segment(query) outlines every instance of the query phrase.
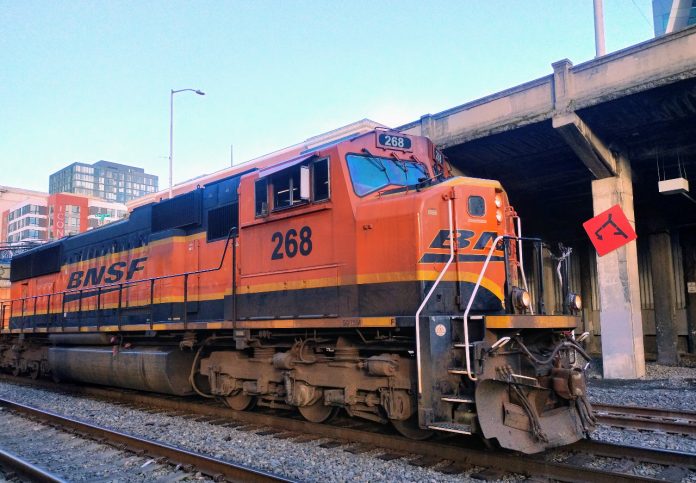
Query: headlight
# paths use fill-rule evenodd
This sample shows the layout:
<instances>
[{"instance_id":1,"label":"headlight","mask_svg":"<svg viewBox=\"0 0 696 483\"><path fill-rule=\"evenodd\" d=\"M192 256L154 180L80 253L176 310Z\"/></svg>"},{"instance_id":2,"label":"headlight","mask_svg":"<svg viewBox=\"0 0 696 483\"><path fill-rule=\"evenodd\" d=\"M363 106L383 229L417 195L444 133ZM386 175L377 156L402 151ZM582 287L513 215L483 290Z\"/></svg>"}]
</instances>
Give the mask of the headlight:
<instances>
[{"instance_id":1,"label":"headlight","mask_svg":"<svg viewBox=\"0 0 696 483\"><path fill-rule=\"evenodd\" d=\"M496 210L496 219L499 224L502 223L503 217L502 213L500 210Z\"/></svg>"},{"instance_id":2,"label":"headlight","mask_svg":"<svg viewBox=\"0 0 696 483\"><path fill-rule=\"evenodd\" d=\"M520 310L525 310L529 308L531 304L531 299L530 294L525 290L514 286L512 294L513 304Z\"/></svg>"},{"instance_id":3,"label":"headlight","mask_svg":"<svg viewBox=\"0 0 696 483\"><path fill-rule=\"evenodd\" d=\"M500 195L496 195L495 198L495 205L497 208L501 208L502 204L502 199Z\"/></svg>"},{"instance_id":4,"label":"headlight","mask_svg":"<svg viewBox=\"0 0 696 483\"><path fill-rule=\"evenodd\" d=\"M578 311L582 310L582 300L580 295L572 293L571 292L568 296L568 305L570 309L574 311Z\"/></svg>"}]
</instances>

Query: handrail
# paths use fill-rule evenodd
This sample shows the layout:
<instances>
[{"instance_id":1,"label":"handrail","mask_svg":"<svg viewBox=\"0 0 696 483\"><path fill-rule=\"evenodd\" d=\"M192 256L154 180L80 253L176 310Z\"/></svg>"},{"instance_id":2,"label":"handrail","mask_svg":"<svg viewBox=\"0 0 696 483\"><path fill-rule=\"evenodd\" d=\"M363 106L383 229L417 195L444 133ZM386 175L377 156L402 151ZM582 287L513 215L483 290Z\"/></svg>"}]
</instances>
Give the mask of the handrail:
<instances>
[{"instance_id":1,"label":"handrail","mask_svg":"<svg viewBox=\"0 0 696 483\"><path fill-rule=\"evenodd\" d=\"M215 267L185 272L141 279L124 282L118 282L96 286L95 288L101 296L101 291L105 288L118 287L119 291L119 310L121 302L121 295L124 286L130 286L147 282L151 282L151 291L155 281L180 277L184 277L187 279L189 275L196 275L220 270L223 265L229 245L230 240L234 238L233 234L236 227L230 229L219 264ZM75 288L61 291L11 299L2 302L0 305L4 307L14 304L14 302L22 301L22 306L24 307L24 301L32 299L36 302L38 298L61 295L64 303L65 294L79 293L83 292L84 288ZM11 319L14 311L10 309L10 314L9 319ZM24 317L24 309L23 309L21 317ZM0 325L5 321L2 318ZM36 308L33 314L36 315Z\"/></svg>"},{"instance_id":2,"label":"handrail","mask_svg":"<svg viewBox=\"0 0 696 483\"><path fill-rule=\"evenodd\" d=\"M468 323L468 316L481 283L493 253L495 250L497 245L500 241L505 239L534 241L535 242L539 242L542 240L535 238L527 238L519 236L501 235L495 238L492 244L476 283L471 295L463 316L465 353L467 375L472 382L478 379L472 374L471 367L469 342Z\"/></svg>"},{"instance_id":3,"label":"handrail","mask_svg":"<svg viewBox=\"0 0 696 483\"><path fill-rule=\"evenodd\" d=\"M422 311L454 259L454 246L456 242L456 237L454 232L452 208L453 204L453 200L450 198L448 202L449 218L450 244L450 257L419 307L415 315L416 321L415 330L416 328L416 349L418 384L418 391L419 397L422 393L422 377L420 349L420 315Z\"/></svg>"},{"instance_id":4,"label":"handrail","mask_svg":"<svg viewBox=\"0 0 696 483\"><path fill-rule=\"evenodd\" d=\"M527 281L524 269L524 265L522 247L522 236L521 219L517 214L513 217L517 222L518 249L518 254L519 266L520 272L524 286L525 291L529 292ZM534 316L534 310L532 305L530 303L530 314Z\"/></svg>"},{"instance_id":5,"label":"handrail","mask_svg":"<svg viewBox=\"0 0 696 483\"><path fill-rule=\"evenodd\" d=\"M497 245L502 239L506 238L506 235L500 235L494 239L476 283L471 295L463 316L464 334L465 354L467 375L471 381L475 381L477 380L476 376L472 374L471 367L469 342L468 321L468 316L472 305L485 273L493 253L495 250Z\"/></svg>"}]
</instances>

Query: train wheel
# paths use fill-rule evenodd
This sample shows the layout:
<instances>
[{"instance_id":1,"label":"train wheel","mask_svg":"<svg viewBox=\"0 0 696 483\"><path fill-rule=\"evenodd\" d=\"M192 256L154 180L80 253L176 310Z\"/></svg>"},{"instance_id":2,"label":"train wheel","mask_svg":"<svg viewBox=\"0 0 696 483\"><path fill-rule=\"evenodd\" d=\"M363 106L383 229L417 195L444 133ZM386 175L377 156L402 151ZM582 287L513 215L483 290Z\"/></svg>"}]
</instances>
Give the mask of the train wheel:
<instances>
[{"instance_id":1,"label":"train wheel","mask_svg":"<svg viewBox=\"0 0 696 483\"><path fill-rule=\"evenodd\" d=\"M298 407L298 409L304 418L311 422L318 423L326 422L336 416L340 409L339 407L329 406L324 405L322 400L320 400L311 405Z\"/></svg>"},{"instance_id":2,"label":"train wheel","mask_svg":"<svg viewBox=\"0 0 696 483\"><path fill-rule=\"evenodd\" d=\"M233 396L225 397L224 400L225 404L232 409L240 411L251 409L255 405L256 399L254 396L245 395L241 392Z\"/></svg>"},{"instance_id":3,"label":"train wheel","mask_svg":"<svg viewBox=\"0 0 696 483\"><path fill-rule=\"evenodd\" d=\"M38 365L37 367L31 369L29 375L32 380L34 380L38 379L40 372Z\"/></svg>"},{"instance_id":4,"label":"train wheel","mask_svg":"<svg viewBox=\"0 0 696 483\"><path fill-rule=\"evenodd\" d=\"M428 439L433 436L434 432L433 431L421 429L418 424L417 416L413 416L407 420L390 420L395 429L403 436L409 439L418 440L419 441Z\"/></svg>"},{"instance_id":5,"label":"train wheel","mask_svg":"<svg viewBox=\"0 0 696 483\"><path fill-rule=\"evenodd\" d=\"M12 368L12 372L11 373L14 377L18 377L20 375L21 371L19 365L17 365Z\"/></svg>"}]
</instances>

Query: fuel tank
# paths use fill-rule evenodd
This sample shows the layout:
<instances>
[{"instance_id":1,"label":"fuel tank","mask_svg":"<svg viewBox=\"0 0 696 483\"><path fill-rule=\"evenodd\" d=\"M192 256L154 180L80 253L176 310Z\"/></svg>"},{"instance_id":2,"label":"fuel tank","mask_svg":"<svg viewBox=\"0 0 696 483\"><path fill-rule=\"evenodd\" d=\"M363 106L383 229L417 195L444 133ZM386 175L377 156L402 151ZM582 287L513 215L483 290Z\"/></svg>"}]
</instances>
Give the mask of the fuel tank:
<instances>
[{"instance_id":1,"label":"fuel tank","mask_svg":"<svg viewBox=\"0 0 696 483\"><path fill-rule=\"evenodd\" d=\"M50 347L48 355L49 365L55 378L59 380L68 380L176 395L187 395L194 392L188 380L194 357L194 353L181 351L177 348L161 348L153 347L121 349L117 352L101 347Z\"/></svg>"}]
</instances>

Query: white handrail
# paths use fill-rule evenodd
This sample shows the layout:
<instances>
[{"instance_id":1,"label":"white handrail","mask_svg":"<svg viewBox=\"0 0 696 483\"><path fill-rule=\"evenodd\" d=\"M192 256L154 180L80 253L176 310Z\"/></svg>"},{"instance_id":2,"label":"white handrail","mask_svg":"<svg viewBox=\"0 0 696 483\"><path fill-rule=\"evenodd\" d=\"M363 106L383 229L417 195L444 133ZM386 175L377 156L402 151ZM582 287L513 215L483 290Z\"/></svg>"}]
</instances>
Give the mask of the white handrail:
<instances>
[{"instance_id":1,"label":"white handrail","mask_svg":"<svg viewBox=\"0 0 696 483\"><path fill-rule=\"evenodd\" d=\"M522 237L521 220L519 216L515 216L517 223L518 249L519 266L522 279L524 286L525 291L529 292L528 286L524 269L523 255L522 250ZM534 311L532 302L529 308L531 315L534 315Z\"/></svg>"},{"instance_id":2,"label":"white handrail","mask_svg":"<svg viewBox=\"0 0 696 483\"><path fill-rule=\"evenodd\" d=\"M496 246L500 240L506 237L506 235L499 235L493 242L490 249L473 291L471 295L465 311L463 319L464 329L464 338L467 376L473 381L478 379L473 375L471 369L468 325L468 316L475 297Z\"/></svg>"},{"instance_id":3,"label":"white handrail","mask_svg":"<svg viewBox=\"0 0 696 483\"><path fill-rule=\"evenodd\" d=\"M416 328L416 352L417 364L418 386L418 391L419 397L422 393L422 382L421 359L420 336L420 314L422 311L454 259L454 245L456 241L456 235L453 230L453 216L452 212L453 200L449 199L448 205L449 215L450 247L450 255L449 259L437 278L433 285L420 305L415 315L416 321L415 330Z\"/></svg>"}]
</instances>

